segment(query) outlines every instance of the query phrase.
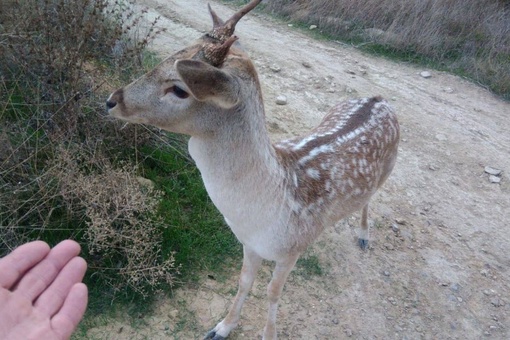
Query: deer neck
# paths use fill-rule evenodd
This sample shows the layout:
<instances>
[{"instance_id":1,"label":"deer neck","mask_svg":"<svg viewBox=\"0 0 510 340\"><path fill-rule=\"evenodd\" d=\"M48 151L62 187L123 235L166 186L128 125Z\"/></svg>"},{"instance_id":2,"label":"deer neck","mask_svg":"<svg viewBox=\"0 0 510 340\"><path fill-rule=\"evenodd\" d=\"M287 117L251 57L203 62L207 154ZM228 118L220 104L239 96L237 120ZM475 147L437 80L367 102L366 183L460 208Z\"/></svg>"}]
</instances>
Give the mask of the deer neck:
<instances>
[{"instance_id":1,"label":"deer neck","mask_svg":"<svg viewBox=\"0 0 510 340\"><path fill-rule=\"evenodd\" d=\"M274 177L281 172L279 164L265 126L264 112L262 105L249 109L250 105L244 105L233 112L225 112L221 122L212 133L205 134L198 136L192 136L189 143L189 150L205 180L207 179L220 181L224 184L237 184L242 183L246 185L246 181L252 176L257 177L263 177L269 180L275 180Z\"/></svg>"},{"instance_id":2,"label":"deer neck","mask_svg":"<svg viewBox=\"0 0 510 340\"><path fill-rule=\"evenodd\" d=\"M233 231L242 240L251 236L245 234L247 229L252 228L256 224L261 225L257 219L261 214L274 219L279 212L274 211L274 202L282 192L282 188L284 184L284 170L277 158L266 129L262 103L256 105L245 105L240 111L227 113L232 118L229 122L224 121L214 133L192 137L189 142L189 151L201 173L206 188L213 202L230 223Z\"/></svg>"}]
</instances>

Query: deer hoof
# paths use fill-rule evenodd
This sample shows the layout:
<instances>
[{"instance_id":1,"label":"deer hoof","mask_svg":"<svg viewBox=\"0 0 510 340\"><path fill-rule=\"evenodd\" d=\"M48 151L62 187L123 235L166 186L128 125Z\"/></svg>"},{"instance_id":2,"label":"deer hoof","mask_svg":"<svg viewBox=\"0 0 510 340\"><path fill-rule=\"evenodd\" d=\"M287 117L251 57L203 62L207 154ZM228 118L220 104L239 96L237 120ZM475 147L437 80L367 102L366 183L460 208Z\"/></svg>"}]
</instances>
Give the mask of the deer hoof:
<instances>
[{"instance_id":1,"label":"deer hoof","mask_svg":"<svg viewBox=\"0 0 510 340\"><path fill-rule=\"evenodd\" d=\"M212 330L208 332L204 338L204 340L210 339L213 340L223 340L226 338L224 337L219 335L213 330Z\"/></svg>"},{"instance_id":2,"label":"deer hoof","mask_svg":"<svg viewBox=\"0 0 510 340\"><path fill-rule=\"evenodd\" d=\"M358 244L361 249L364 250L368 249L368 240L361 238L358 239Z\"/></svg>"}]
</instances>

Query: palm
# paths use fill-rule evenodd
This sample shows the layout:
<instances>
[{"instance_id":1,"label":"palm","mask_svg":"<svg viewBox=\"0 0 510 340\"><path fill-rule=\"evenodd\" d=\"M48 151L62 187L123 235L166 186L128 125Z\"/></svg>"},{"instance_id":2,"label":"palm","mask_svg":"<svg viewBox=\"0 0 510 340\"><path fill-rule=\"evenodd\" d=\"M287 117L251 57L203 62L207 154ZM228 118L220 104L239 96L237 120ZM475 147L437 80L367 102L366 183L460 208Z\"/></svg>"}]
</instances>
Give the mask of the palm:
<instances>
[{"instance_id":1,"label":"palm","mask_svg":"<svg viewBox=\"0 0 510 340\"><path fill-rule=\"evenodd\" d=\"M64 241L52 249L42 242L34 242L21 246L4 258L0 259L0 325L0 333L4 339L65 339L69 338L79 322L85 310L87 301L87 287L81 283L86 267L85 261L77 256L80 249L78 244L72 241Z\"/></svg>"}]
</instances>

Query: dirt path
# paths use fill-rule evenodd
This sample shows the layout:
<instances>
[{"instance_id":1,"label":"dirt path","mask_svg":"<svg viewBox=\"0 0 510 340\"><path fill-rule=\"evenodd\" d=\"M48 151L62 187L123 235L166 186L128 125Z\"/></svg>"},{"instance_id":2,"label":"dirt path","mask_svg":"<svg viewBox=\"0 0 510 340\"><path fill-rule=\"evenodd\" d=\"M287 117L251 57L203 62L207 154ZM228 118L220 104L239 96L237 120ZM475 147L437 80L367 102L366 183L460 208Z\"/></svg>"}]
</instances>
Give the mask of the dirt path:
<instances>
[{"instance_id":1,"label":"dirt path","mask_svg":"<svg viewBox=\"0 0 510 340\"><path fill-rule=\"evenodd\" d=\"M432 71L430 79L420 76L421 69L409 65L367 56L352 48L335 42L315 41L291 27L257 14L250 14L238 25L237 34L258 68L265 96L269 131L275 139L297 135L313 127L333 104L348 97L381 95L390 100L398 114L402 131L401 151L395 171L371 205L372 248L364 253L355 244L355 228L360 220L357 215L327 230L306 254L318 259L324 275L316 277L293 272L286 286L279 310L278 337L285 339L449 339L510 339L510 230L507 224L510 218L510 104L502 101L480 87L449 74ZM199 338L225 315L236 288L237 273L225 283L206 279L199 288L177 290L175 299L162 301L155 315L144 317L142 324L133 328L119 321L89 333L99 338L167 338L184 339ZM210 18L204 0L142 0L142 4L151 8L150 15L162 15L161 25L169 29L155 43L155 49L163 55L168 55L185 46L210 28ZM271 264L266 264L244 309L240 327L231 335L231 339L256 339L260 336L266 313L265 286L269 279ZM503 170L499 183L491 183L483 169L487 166ZM230 8L215 2L214 7L220 16L227 17L233 12ZM275 105L275 98L285 94L289 103L284 106Z\"/></svg>"}]
</instances>

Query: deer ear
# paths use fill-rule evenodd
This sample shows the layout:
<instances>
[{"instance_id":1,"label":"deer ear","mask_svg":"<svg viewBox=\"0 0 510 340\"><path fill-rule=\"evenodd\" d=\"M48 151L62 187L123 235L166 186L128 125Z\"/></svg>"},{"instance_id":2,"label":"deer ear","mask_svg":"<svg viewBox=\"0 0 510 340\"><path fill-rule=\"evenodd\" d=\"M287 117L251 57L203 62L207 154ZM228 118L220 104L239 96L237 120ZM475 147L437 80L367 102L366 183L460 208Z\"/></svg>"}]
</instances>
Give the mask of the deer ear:
<instances>
[{"instance_id":1,"label":"deer ear","mask_svg":"<svg viewBox=\"0 0 510 340\"><path fill-rule=\"evenodd\" d=\"M177 60L175 64L177 72L192 94L198 101L211 101L223 108L231 108L238 103L238 94L233 77L223 71L204 62L197 60L186 60Z\"/></svg>"}]
</instances>

